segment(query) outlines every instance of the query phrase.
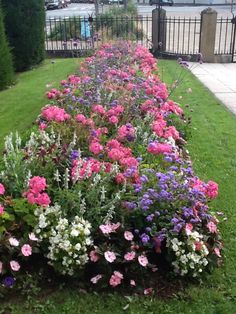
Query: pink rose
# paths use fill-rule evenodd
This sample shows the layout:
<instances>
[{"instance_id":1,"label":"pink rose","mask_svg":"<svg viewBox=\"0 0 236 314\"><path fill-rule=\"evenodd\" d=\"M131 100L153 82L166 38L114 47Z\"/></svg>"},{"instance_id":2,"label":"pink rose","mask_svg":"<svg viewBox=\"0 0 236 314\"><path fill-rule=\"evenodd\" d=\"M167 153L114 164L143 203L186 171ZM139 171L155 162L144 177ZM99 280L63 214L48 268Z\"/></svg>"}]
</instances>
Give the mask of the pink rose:
<instances>
[{"instance_id":1,"label":"pink rose","mask_svg":"<svg viewBox=\"0 0 236 314\"><path fill-rule=\"evenodd\" d=\"M148 264L148 260L146 256L142 255L141 254L138 258L139 264L144 267L146 267Z\"/></svg>"},{"instance_id":2,"label":"pink rose","mask_svg":"<svg viewBox=\"0 0 236 314\"><path fill-rule=\"evenodd\" d=\"M10 266L13 271L19 271L20 267L19 263L16 261L12 260L10 263Z\"/></svg>"},{"instance_id":3,"label":"pink rose","mask_svg":"<svg viewBox=\"0 0 236 314\"><path fill-rule=\"evenodd\" d=\"M128 241L132 241L134 237L132 233L133 232L127 231L125 231L124 234L124 238Z\"/></svg>"},{"instance_id":4,"label":"pink rose","mask_svg":"<svg viewBox=\"0 0 236 314\"><path fill-rule=\"evenodd\" d=\"M21 251L23 255L27 257L31 255L32 253L32 249L30 245L28 244L26 244L22 246Z\"/></svg>"},{"instance_id":5,"label":"pink rose","mask_svg":"<svg viewBox=\"0 0 236 314\"><path fill-rule=\"evenodd\" d=\"M89 280L94 284L96 284L103 276L100 274L99 274L94 277Z\"/></svg>"},{"instance_id":6,"label":"pink rose","mask_svg":"<svg viewBox=\"0 0 236 314\"><path fill-rule=\"evenodd\" d=\"M0 195L3 195L5 192L5 186L4 188L3 184L0 183Z\"/></svg>"},{"instance_id":7,"label":"pink rose","mask_svg":"<svg viewBox=\"0 0 236 314\"><path fill-rule=\"evenodd\" d=\"M115 253L110 251L106 251L104 254L105 259L110 263L112 263L116 258L116 257Z\"/></svg>"},{"instance_id":8,"label":"pink rose","mask_svg":"<svg viewBox=\"0 0 236 314\"><path fill-rule=\"evenodd\" d=\"M89 255L90 256L90 260L93 262L97 262L98 261L100 257L99 256L95 250L92 250Z\"/></svg>"},{"instance_id":9,"label":"pink rose","mask_svg":"<svg viewBox=\"0 0 236 314\"><path fill-rule=\"evenodd\" d=\"M9 242L11 246L16 246L14 247L19 246L19 241L15 238L11 237L10 239L9 237Z\"/></svg>"},{"instance_id":10,"label":"pink rose","mask_svg":"<svg viewBox=\"0 0 236 314\"><path fill-rule=\"evenodd\" d=\"M135 257L136 253L135 255L135 252L131 251L133 252L129 252L124 255L124 259L128 261L132 261Z\"/></svg>"},{"instance_id":11,"label":"pink rose","mask_svg":"<svg viewBox=\"0 0 236 314\"><path fill-rule=\"evenodd\" d=\"M1 216L4 212L4 208L1 204L0 206L0 214Z\"/></svg>"}]
</instances>

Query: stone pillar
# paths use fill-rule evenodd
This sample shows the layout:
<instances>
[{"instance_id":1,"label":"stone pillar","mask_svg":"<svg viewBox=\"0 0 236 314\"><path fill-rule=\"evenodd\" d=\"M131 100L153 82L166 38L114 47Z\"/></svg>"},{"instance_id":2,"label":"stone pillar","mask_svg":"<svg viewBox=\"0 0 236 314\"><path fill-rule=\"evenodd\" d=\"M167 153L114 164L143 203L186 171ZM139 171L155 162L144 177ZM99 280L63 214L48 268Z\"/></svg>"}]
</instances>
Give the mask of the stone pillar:
<instances>
[{"instance_id":1,"label":"stone pillar","mask_svg":"<svg viewBox=\"0 0 236 314\"><path fill-rule=\"evenodd\" d=\"M156 53L160 52L165 51L166 45L166 22L164 21L166 18L166 12L164 9L160 9L160 11L159 13L159 9L154 9L152 12L152 38L153 52Z\"/></svg>"},{"instance_id":2,"label":"stone pillar","mask_svg":"<svg viewBox=\"0 0 236 314\"><path fill-rule=\"evenodd\" d=\"M209 7L207 8L201 12L201 24L200 45L200 52L203 56L203 60L206 62L214 62L215 60L214 52L215 48L216 27L217 23L217 12L211 8Z\"/></svg>"}]
</instances>

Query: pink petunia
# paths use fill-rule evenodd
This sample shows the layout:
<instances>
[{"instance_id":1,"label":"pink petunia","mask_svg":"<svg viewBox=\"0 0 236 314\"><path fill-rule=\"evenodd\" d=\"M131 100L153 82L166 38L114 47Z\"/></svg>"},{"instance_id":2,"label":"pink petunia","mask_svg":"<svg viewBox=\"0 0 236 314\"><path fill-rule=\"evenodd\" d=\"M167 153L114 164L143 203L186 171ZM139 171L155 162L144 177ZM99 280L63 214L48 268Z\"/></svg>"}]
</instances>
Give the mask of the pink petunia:
<instances>
[{"instance_id":1,"label":"pink petunia","mask_svg":"<svg viewBox=\"0 0 236 314\"><path fill-rule=\"evenodd\" d=\"M94 284L96 284L103 276L100 274L97 275L90 279L90 281Z\"/></svg>"},{"instance_id":2,"label":"pink petunia","mask_svg":"<svg viewBox=\"0 0 236 314\"><path fill-rule=\"evenodd\" d=\"M0 275L2 273L3 269L3 264L0 260Z\"/></svg>"},{"instance_id":3,"label":"pink petunia","mask_svg":"<svg viewBox=\"0 0 236 314\"><path fill-rule=\"evenodd\" d=\"M217 233L217 227L215 223L211 221L207 224L207 227L211 234L212 233Z\"/></svg>"},{"instance_id":4,"label":"pink petunia","mask_svg":"<svg viewBox=\"0 0 236 314\"><path fill-rule=\"evenodd\" d=\"M116 256L114 252L110 251L106 251L104 254L105 259L110 263L114 262L116 260Z\"/></svg>"},{"instance_id":5,"label":"pink petunia","mask_svg":"<svg viewBox=\"0 0 236 314\"><path fill-rule=\"evenodd\" d=\"M9 241L10 245L15 247L19 246L19 241L15 238L11 237L10 239L9 237Z\"/></svg>"},{"instance_id":6,"label":"pink petunia","mask_svg":"<svg viewBox=\"0 0 236 314\"><path fill-rule=\"evenodd\" d=\"M190 223L186 223L185 227L186 235L190 235L192 231L193 227L194 226Z\"/></svg>"},{"instance_id":7,"label":"pink petunia","mask_svg":"<svg viewBox=\"0 0 236 314\"><path fill-rule=\"evenodd\" d=\"M30 233L29 236L28 236L31 241L38 241L39 240L35 235L34 233Z\"/></svg>"},{"instance_id":8,"label":"pink petunia","mask_svg":"<svg viewBox=\"0 0 236 314\"><path fill-rule=\"evenodd\" d=\"M90 260L93 262L97 262L98 261L100 257L97 253L96 250L92 250L89 255L90 256Z\"/></svg>"},{"instance_id":9,"label":"pink petunia","mask_svg":"<svg viewBox=\"0 0 236 314\"><path fill-rule=\"evenodd\" d=\"M127 231L125 231L124 234L124 238L128 241L132 241L134 237L132 233L133 232Z\"/></svg>"},{"instance_id":10,"label":"pink petunia","mask_svg":"<svg viewBox=\"0 0 236 314\"><path fill-rule=\"evenodd\" d=\"M20 267L20 264L16 261L13 260L10 262L10 266L13 271L19 271Z\"/></svg>"},{"instance_id":11,"label":"pink petunia","mask_svg":"<svg viewBox=\"0 0 236 314\"><path fill-rule=\"evenodd\" d=\"M221 256L219 248L214 248L214 252L218 257L222 257Z\"/></svg>"},{"instance_id":12,"label":"pink petunia","mask_svg":"<svg viewBox=\"0 0 236 314\"><path fill-rule=\"evenodd\" d=\"M138 258L139 264L144 267L146 267L148 264L148 260L146 256L142 255L141 254Z\"/></svg>"},{"instance_id":13,"label":"pink petunia","mask_svg":"<svg viewBox=\"0 0 236 314\"><path fill-rule=\"evenodd\" d=\"M129 252L124 255L124 259L127 261L132 261L135 257L136 253L135 255L135 252L131 251L133 252Z\"/></svg>"},{"instance_id":14,"label":"pink petunia","mask_svg":"<svg viewBox=\"0 0 236 314\"><path fill-rule=\"evenodd\" d=\"M32 255L32 247L28 244L26 244L22 246L21 251L23 255L27 257L31 255Z\"/></svg>"},{"instance_id":15,"label":"pink petunia","mask_svg":"<svg viewBox=\"0 0 236 314\"><path fill-rule=\"evenodd\" d=\"M0 183L0 195L3 195L5 193L5 189L4 185Z\"/></svg>"}]
</instances>

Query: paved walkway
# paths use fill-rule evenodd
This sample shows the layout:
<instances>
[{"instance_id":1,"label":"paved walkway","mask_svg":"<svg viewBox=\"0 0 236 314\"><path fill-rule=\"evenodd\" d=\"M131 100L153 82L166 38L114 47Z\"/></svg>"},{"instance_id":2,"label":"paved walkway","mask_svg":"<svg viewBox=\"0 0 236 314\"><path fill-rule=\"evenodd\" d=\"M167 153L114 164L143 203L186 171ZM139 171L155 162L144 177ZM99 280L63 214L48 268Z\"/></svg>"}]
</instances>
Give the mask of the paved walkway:
<instances>
[{"instance_id":1,"label":"paved walkway","mask_svg":"<svg viewBox=\"0 0 236 314\"><path fill-rule=\"evenodd\" d=\"M236 115L236 63L218 64L209 63L197 64L191 63L191 69L192 73L213 93L214 93L217 98L231 111Z\"/></svg>"}]
</instances>

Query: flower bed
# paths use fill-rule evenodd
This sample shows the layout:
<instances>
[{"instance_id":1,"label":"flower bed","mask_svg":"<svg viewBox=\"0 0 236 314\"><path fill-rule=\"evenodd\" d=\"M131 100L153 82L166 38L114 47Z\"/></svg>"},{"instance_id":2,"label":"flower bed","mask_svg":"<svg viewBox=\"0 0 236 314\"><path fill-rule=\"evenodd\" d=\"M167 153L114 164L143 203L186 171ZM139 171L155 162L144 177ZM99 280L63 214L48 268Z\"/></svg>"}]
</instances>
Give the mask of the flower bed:
<instances>
[{"instance_id":1,"label":"flower bed","mask_svg":"<svg viewBox=\"0 0 236 314\"><path fill-rule=\"evenodd\" d=\"M156 74L156 59L144 48L125 41L118 44L106 44L92 57L85 60L78 75L72 75L61 83L61 90L53 89L46 93L51 104L43 108L38 119L39 130L32 132L30 138L23 143L19 137L10 135L5 142L4 165L0 175L0 257L0 272L4 287L12 286L21 271L27 271L27 260L43 256L57 274L82 278L85 285L105 287L118 287L143 288L146 295L152 292L151 278L154 273L169 272L177 276L198 277L220 263L222 244L217 226L219 221L209 207L209 201L218 195L218 185L212 181L204 183L194 173L185 145L188 129L188 121L179 105L168 99L167 87Z\"/></svg>"}]
</instances>

